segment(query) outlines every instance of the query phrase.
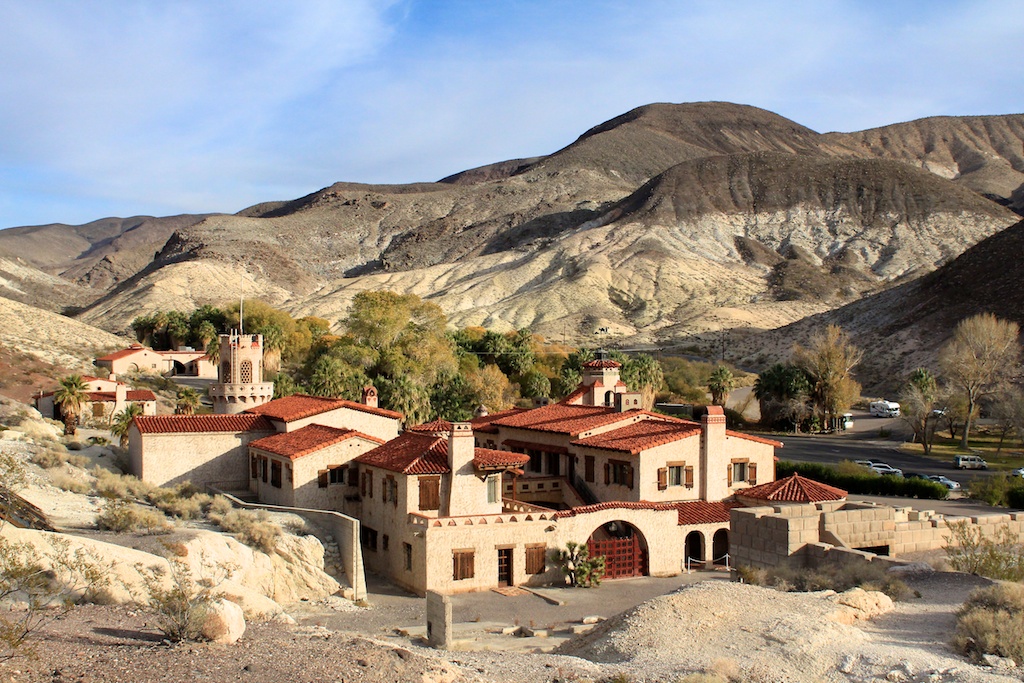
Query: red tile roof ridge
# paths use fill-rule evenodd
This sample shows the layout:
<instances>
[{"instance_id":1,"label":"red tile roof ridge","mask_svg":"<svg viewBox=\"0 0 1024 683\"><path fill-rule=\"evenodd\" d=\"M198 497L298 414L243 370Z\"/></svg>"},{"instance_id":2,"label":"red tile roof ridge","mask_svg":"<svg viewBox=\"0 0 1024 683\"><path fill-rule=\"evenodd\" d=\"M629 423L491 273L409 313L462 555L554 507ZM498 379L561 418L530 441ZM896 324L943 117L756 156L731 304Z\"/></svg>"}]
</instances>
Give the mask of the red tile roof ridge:
<instances>
[{"instance_id":1,"label":"red tile roof ridge","mask_svg":"<svg viewBox=\"0 0 1024 683\"><path fill-rule=\"evenodd\" d=\"M311 424L294 431L275 434L251 442L249 446L273 453L294 460L340 442L353 438L360 438L378 444L384 444L383 440L352 429L340 428L316 424Z\"/></svg>"},{"instance_id":2,"label":"red tile roof ridge","mask_svg":"<svg viewBox=\"0 0 1024 683\"><path fill-rule=\"evenodd\" d=\"M630 424L592 436L571 441L571 444L596 449L628 453L636 455L646 450L687 438L696 437L701 434L701 427L697 425L656 420L639 420Z\"/></svg>"},{"instance_id":3,"label":"red tile roof ridge","mask_svg":"<svg viewBox=\"0 0 1024 683\"><path fill-rule=\"evenodd\" d=\"M565 518L607 510L616 509L661 511L676 510L676 503L665 503L646 501L609 501L557 511L552 518Z\"/></svg>"},{"instance_id":4,"label":"red tile roof ridge","mask_svg":"<svg viewBox=\"0 0 1024 683\"><path fill-rule=\"evenodd\" d=\"M841 500L847 497L847 491L794 473L789 477L738 491L736 496L757 500L781 502L808 503L814 503Z\"/></svg>"},{"instance_id":5,"label":"red tile roof ridge","mask_svg":"<svg viewBox=\"0 0 1024 683\"><path fill-rule=\"evenodd\" d=\"M232 432L236 433L249 431L258 432L275 432L274 427L268 419L262 416L244 413L234 414L174 415L137 416L132 423L144 434L157 433L219 433Z\"/></svg>"},{"instance_id":6,"label":"red tile roof ridge","mask_svg":"<svg viewBox=\"0 0 1024 683\"><path fill-rule=\"evenodd\" d=\"M394 411L368 406L345 399L314 396L303 394L294 394L289 396L275 399L265 404L248 409L246 413L261 415L286 422L299 420L343 407L397 419L404 419L404 415Z\"/></svg>"},{"instance_id":7,"label":"red tile roof ridge","mask_svg":"<svg viewBox=\"0 0 1024 683\"><path fill-rule=\"evenodd\" d=\"M512 467L522 465L529 462L531 456L510 451L482 448L475 448L474 453L474 465L477 467Z\"/></svg>"},{"instance_id":8,"label":"red tile roof ridge","mask_svg":"<svg viewBox=\"0 0 1024 683\"><path fill-rule=\"evenodd\" d=\"M582 368L595 369L604 369L621 368L622 364L617 361L609 359L593 359L595 360L588 361L582 364Z\"/></svg>"},{"instance_id":9,"label":"red tile roof ridge","mask_svg":"<svg viewBox=\"0 0 1024 683\"><path fill-rule=\"evenodd\" d=\"M679 514L677 522L679 526L702 524L725 523L730 522L730 510L743 506L737 500L728 499L721 501L691 501L679 502L675 504Z\"/></svg>"},{"instance_id":10,"label":"red tile roof ridge","mask_svg":"<svg viewBox=\"0 0 1024 683\"><path fill-rule=\"evenodd\" d=\"M111 361L120 359L139 352L147 351L151 351L155 353L159 353L148 348L139 346L141 347L131 347L117 351L111 353L96 359L98 361Z\"/></svg>"},{"instance_id":11,"label":"red tile roof ridge","mask_svg":"<svg viewBox=\"0 0 1024 683\"><path fill-rule=\"evenodd\" d=\"M448 439L428 434L411 431L405 431L397 437L355 458L354 462L406 474L444 474L450 472L447 455Z\"/></svg>"}]
</instances>

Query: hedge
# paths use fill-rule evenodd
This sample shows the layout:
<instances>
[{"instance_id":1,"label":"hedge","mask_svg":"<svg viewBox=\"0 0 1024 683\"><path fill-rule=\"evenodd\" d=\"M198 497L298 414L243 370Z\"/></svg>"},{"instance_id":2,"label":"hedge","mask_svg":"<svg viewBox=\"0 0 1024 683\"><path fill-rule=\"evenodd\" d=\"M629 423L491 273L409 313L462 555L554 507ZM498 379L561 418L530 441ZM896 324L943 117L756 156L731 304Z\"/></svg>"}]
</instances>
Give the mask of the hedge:
<instances>
[{"instance_id":1,"label":"hedge","mask_svg":"<svg viewBox=\"0 0 1024 683\"><path fill-rule=\"evenodd\" d=\"M893 475L880 475L867 472L863 474L841 474L834 466L815 463L797 463L780 460L776 465L776 478L780 479L795 473L807 478L843 489L852 494L909 497L940 500L945 499L949 493L947 487L931 480L916 478L904 478Z\"/></svg>"}]
</instances>

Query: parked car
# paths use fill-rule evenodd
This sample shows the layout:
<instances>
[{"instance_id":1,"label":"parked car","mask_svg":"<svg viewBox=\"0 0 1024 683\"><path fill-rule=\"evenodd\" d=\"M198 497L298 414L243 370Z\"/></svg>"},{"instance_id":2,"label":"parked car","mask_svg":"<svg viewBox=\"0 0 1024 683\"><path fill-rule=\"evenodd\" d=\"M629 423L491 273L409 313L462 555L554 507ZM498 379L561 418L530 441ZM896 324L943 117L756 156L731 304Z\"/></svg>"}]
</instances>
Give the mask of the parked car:
<instances>
[{"instance_id":1,"label":"parked car","mask_svg":"<svg viewBox=\"0 0 1024 683\"><path fill-rule=\"evenodd\" d=\"M988 467L987 462L978 455L959 455L954 457L954 467L961 469L987 469Z\"/></svg>"},{"instance_id":2,"label":"parked car","mask_svg":"<svg viewBox=\"0 0 1024 683\"><path fill-rule=\"evenodd\" d=\"M961 484L952 480L942 475L931 475L926 478L930 480L942 484L951 490L961 490Z\"/></svg>"},{"instance_id":3,"label":"parked car","mask_svg":"<svg viewBox=\"0 0 1024 683\"><path fill-rule=\"evenodd\" d=\"M901 478L903 477L903 473L901 469L892 467L886 463L873 463L870 468L881 475L893 475Z\"/></svg>"},{"instance_id":4,"label":"parked car","mask_svg":"<svg viewBox=\"0 0 1024 683\"><path fill-rule=\"evenodd\" d=\"M869 412L871 416L886 417L900 417L900 403L883 400L871 402L869 405Z\"/></svg>"}]
</instances>

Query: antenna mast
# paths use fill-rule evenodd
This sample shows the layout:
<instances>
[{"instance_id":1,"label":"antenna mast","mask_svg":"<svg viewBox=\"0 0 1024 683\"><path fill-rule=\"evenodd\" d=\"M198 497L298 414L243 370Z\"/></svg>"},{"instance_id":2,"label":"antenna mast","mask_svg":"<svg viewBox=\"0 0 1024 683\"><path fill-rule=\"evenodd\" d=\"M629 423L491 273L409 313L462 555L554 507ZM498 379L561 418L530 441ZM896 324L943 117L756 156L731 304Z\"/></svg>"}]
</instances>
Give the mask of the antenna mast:
<instances>
[{"instance_id":1,"label":"antenna mast","mask_svg":"<svg viewBox=\"0 0 1024 683\"><path fill-rule=\"evenodd\" d=\"M243 326L243 313L244 297L240 297L239 316L239 333L240 335L244 333Z\"/></svg>"}]
</instances>

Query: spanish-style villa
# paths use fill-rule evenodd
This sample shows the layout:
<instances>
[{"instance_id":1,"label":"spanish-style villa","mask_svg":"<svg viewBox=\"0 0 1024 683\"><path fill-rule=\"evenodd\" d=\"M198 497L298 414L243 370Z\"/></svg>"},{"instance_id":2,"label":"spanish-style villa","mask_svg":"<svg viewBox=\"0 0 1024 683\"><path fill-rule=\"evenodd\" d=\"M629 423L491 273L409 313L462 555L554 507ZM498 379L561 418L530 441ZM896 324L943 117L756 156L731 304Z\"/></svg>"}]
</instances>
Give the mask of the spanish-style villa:
<instances>
[{"instance_id":1,"label":"spanish-style villa","mask_svg":"<svg viewBox=\"0 0 1024 683\"><path fill-rule=\"evenodd\" d=\"M79 417L80 426L104 428L109 426L113 416L130 405L135 404L142 406L144 415L156 415L156 396L151 390L130 390L126 384L118 380L112 375L106 379L90 376L82 376L86 386L85 403ZM55 391L38 395L35 399L35 407L44 416L59 420L64 419L60 406L56 404L54 399Z\"/></svg>"},{"instance_id":2,"label":"spanish-style villa","mask_svg":"<svg viewBox=\"0 0 1024 683\"><path fill-rule=\"evenodd\" d=\"M217 366L204 351L198 351L189 349L173 351L157 351L135 343L126 348L101 357L94 360L96 365L115 375L136 374L181 375L203 378L217 378Z\"/></svg>"},{"instance_id":3,"label":"spanish-style villa","mask_svg":"<svg viewBox=\"0 0 1024 683\"><path fill-rule=\"evenodd\" d=\"M564 580L551 555L570 541L588 544L591 553L606 556L607 578L676 574L693 566L728 562L730 510L739 506L774 504L788 496L807 496L806 487L798 484L763 486L774 481L775 441L727 430L722 409L711 405L697 423L642 410L640 398L619 379L620 364L602 357L585 365L581 387L559 403L480 416L466 423L435 422L402 429L403 415L378 407L374 387L366 387L362 402L297 395L270 401L235 414L137 417L130 433L131 472L158 485L189 480L227 490L243 490L262 503L336 511L357 519L363 564L420 595L430 590L449 593Z\"/></svg>"}]
</instances>

